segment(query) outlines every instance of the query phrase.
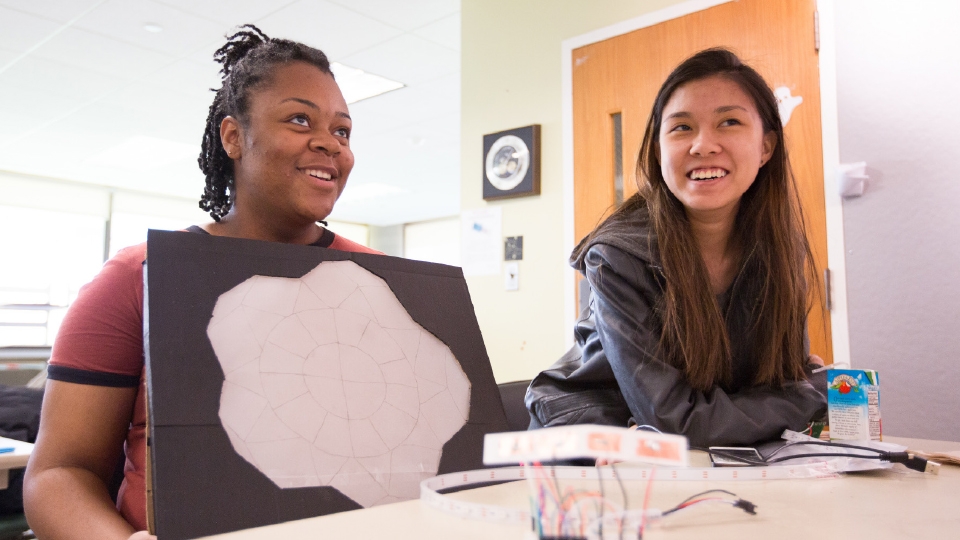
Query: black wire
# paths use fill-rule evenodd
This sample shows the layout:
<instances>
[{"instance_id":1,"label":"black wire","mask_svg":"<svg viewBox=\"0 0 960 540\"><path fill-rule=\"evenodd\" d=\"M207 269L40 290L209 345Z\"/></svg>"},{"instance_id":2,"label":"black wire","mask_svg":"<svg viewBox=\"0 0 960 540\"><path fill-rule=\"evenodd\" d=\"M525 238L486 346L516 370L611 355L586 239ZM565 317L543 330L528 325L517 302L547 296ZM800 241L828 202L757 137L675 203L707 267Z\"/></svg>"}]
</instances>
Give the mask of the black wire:
<instances>
[{"instance_id":1,"label":"black wire","mask_svg":"<svg viewBox=\"0 0 960 540\"><path fill-rule=\"evenodd\" d=\"M737 455L717 450L713 450L708 448L698 447L689 447L693 450L703 451L711 455L715 455L748 464L759 466L766 465L766 461L746 458L742 456Z\"/></svg>"},{"instance_id":2,"label":"black wire","mask_svg":"<svg viewBox=\"0 0 960 540\"><path fill-rule=\"evenodd\" d=\"M668 510L661 513L662 516L665 516L680 510L685 503L689 502L694 499L701 496L712 493L724 493L733 497L739 498L739 496L729 491L721 489L711 489L691 496L677 504L676 506Z\"/></svg>"},{"instance_id":3,"label":"black wire","mask_svg":"<svg viewBox=\"0 0 960 540\"><path fill-rule=\"evenodd\" d=\"M616 463L611 463L611 467L614 474L617 480L622 494L623 502L623 515L625 516L627 510L629 506L628 503L627 494L619 472L616 467ZM619 534L621 540L623 540L623 535L624 529L623 524L624 520L622 517Z\"/></svg>"},{"instance_id":4,"label":"black wire","mask_svg":"<svg viewBox=\"0 0 960 540\"><path fill-rule=\"evenodd\" d=\"M883 454L867 456L863 455L828 453L808 453L806 454L800 454L782 457L768 460L767 463L777 463L794 459L817 457L844 457L864 459L884 460L889 461L889 457Z\"/></svg>"},{"instance_id":5,"label":"black wire","mask_svg":"<svg viewBox=\"0 0 960 540\"><path fill-rule=\"evenodd\" d=\"M795 441L784 445L764 457L764 460L768 460L781 451L786 448L798 445L816 445L834 447L841 447L873 452L880 454L886 453L886 451L873 448L849 444L823 441ZM835 454L838 455L843 456L846 454Z\"/></svg>"}]
</instances>

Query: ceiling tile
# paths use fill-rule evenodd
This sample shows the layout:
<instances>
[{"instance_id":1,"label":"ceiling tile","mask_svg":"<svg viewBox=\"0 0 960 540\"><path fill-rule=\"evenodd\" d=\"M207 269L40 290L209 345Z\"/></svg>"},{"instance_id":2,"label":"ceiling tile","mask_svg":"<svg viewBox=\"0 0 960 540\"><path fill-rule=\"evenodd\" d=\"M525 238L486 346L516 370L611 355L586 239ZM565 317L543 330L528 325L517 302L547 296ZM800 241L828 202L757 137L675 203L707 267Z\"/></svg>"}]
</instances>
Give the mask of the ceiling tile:
<instances>
[{"instance_id":1,"label":"ceiling tile","mask_svg":"<svg viewBox=\"0 0 960 540\"><path fill-rule=\"evenodd\" d=\"M10 117L27 115L31 118L30 127L32 129L54 120L83 105L85 101L77 97L72 99L8 82L0 85L0 102L4 116L4 124L8 123L7 113L10 113Z\"/></svg>"},{"instance_id":2,"label":"ceiling tile","mask_svg":"<svg viewBox=\"0 0 960 540\"><path fill-rule=\"evenodd\" d=\"M61 24L50 20L6 8L0 6L0 45L3 49L19 53L27 51L59 28Z\"/></svg>"},{"instance_id":3,"label":"ceiling tile","mask_svg":"<svg viewBox=\"0 0 960 540\"><path fill-rule=\"evenodd\" d=\"M412 85L460 71L460 57L459 53L416 36L405 34L388 41L343 58L342 63L409 85Z\"/></svg>"},{"instance_id":4,"label":"ceiling tile","mask_svg":"<svg viewBox=\"0 0 960 540\"><path fill-rule=\"evenodd\" d=\"M348 8L389 25L397 27L407 31L423 26L460 11L460 0L406 0L402 1L392 0L333 0Z\"/></svg>"},{"instance_id":5,"label":"ceiling tile","mask_svg":"<svg viewBox=\"0 0 960 540\"><path fill-rule=\"evenodd\" d=\"M337 60L401 34L399 30L335 4L321 0L300 0L259 21L258 26L269 36L299 41L324 51L331 60Z\"/></svg>"},{"instance_id":6,"label":"ceiling tile","mask_svg":"<svg viewBox=\"0 0 960 540\"><path fill-rule=\"evenodd\" d=\"M27 55L0 75L0 85L10 83L15 84L54 96L64 96L70 99L90 100L117 89L126 83L122 80L86 69L76 67L33 55ZM0 112L12 105L0 102Z\"/></svg>"},{"instance_id":7,"label":"ceiling tile","mask_svg":"<svg viewBox=\"0 0 960 540\"><path fill-rule=\"evenodd\" d=\"M78 20L74 26L112 38L173 56L181 56L194 51L212 40L219 38L226 29L221 24L148 0L109 0ZM146 23L158 24L163 30L155 33L143 29Z\"/></svg>"},{"instance_id":8,"label":"ceiling tile","mask_svg":"<svg viewBox=\"0 0 960 540\"><path fill-rule=\"evenodd\" d=\"M33 52L38 56L67 63L71 65L126 79L134 79L173 63L173 57L95 34L84 30L69 28Z\"/></svg>"},{"instance_id":9,"label":"ceiling tile","mask_svg":"<svg viewBox=\"0 0 960 540\"><path fill-rule=\"evenodd\" d=\"M218 0L156 0L157 2L221 23L226 31L235 26L250 23L255 23L261 19L295 2L297 0L232 0L228 3Z\"/></svg>"},{"instance_id":10,"label":"ceiling tile","mask_svg":"<svg viewBox=\"0 0 960 540\"><path fill-rule=\"evenodd\" d=\"M203 63L188 59L183 59L145 76L140 80L144 83L196 96L202 96L207 102L212 101L214 94L210 89L218 89L221 85L221 79L219 73L219 65L210 59Z\"/></svg>"},{"instance_id":11,"label":"ceiling tile","mask_svg":"<svg viewBox=\"0 0 960 540\"><path fill-rule=\"evenodd\" d=\"M5 6L30 14L36 15L62 23L68 22L91 7L105 0L0 0L0 6ZM4 17L0 18L6 21Z\"/></svg>"},{"instance_id":12,"label":"ceiling tile","mask_svg":"<svg viewBox=\"0 0 960 540\"><path fill-rule=\"evenodd\" d=\"M456 51L460 51L461 41L461 20L459 12L412 31L413 34Z\"/></svg>"}]
</instances>

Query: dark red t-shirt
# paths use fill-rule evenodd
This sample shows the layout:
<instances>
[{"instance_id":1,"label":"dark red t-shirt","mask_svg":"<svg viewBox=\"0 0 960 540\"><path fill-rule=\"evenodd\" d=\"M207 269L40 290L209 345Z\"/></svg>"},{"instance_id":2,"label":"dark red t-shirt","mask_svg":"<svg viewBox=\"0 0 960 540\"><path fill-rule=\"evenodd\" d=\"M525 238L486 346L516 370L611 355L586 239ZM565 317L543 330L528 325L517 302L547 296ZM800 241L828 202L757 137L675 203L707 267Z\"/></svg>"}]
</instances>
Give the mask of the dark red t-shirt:
<instances>
[{"instance_id":1,"label":"dark red t-shirt","mask_svg":"<svg viewBox=\"0 0 960 540\"><path fill-rule=\"evenodd\" d=\"M122 516L137 530L147 529L145 473L146 449L146 398L143 341L143 268L146 252L146 243L122 249L105 264L100 273L82 289L65 316L53 347L48 369L49 379L73 383L113 387L139 387L124 448L126 457L123 483L118 494L117 506ZM320 241L326 247L343 251L382 254L342 237L334 235ZM195 232L205 232L197 228L190 228Z\"/></svg>"}]
</instances>

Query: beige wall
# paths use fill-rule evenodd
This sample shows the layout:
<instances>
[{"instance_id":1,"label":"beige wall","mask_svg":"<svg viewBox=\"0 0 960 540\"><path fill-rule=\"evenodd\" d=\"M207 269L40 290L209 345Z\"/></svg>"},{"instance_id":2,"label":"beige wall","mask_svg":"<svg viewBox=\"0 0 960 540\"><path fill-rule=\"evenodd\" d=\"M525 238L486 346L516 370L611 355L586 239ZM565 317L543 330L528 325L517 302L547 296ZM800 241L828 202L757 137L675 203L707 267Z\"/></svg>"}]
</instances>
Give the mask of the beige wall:
<instances>
[{"instance_id":1,"label":"beige wall","mask_svg":"<svg viewBox=\"0 0 960 540\"><path fill-rule=\"evenodd\" d=\"M568 254L563 251L561 124L561 41L681 2L672 0L462 0L462 48L461 197L463 210L481 208L493 203L503 208L503 236L524 236L524 260L520 262L520 290L505 292L503 276L469 277L467 281L497 382L528 379L555 361L564 351L565 338L572 329L565 327L563 271ZM483 134L537 123L542 125L542 195L486 204L481 195Z\"/></svg>"}]
</instances>

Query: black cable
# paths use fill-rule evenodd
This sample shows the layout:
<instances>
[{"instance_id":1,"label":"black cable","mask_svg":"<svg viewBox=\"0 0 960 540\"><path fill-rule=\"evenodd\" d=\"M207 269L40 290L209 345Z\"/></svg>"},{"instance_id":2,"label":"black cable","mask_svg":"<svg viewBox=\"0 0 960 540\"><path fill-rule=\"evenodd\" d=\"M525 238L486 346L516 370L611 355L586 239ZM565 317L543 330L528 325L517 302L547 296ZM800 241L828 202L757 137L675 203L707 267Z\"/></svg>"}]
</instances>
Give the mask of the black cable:
<instances>
[{"instance_id":1,"label":"black cable","mask_svg":"<svg viewBox=\"0 0 960 540\"><path fill-rule=\"evenodd\" d=\"M873 452L880 454L887 453L885 451L874 448L867 447L842 443L822 441L817 440L815 441L792 441L778 448L766 456L763 456L764 460L768 460L781 451L786 448L798 445L816 445L834 447L841 447ZM836 454L840 456L845 454Z\"/></svg>"},{"instance_id":2,"label":"black cable","mask_svg":"<svg viewBox=\"0 0 960 540\"><path fill-rule=\"evenodd\" d=\"M661 513L661 516L666 516L683 509L684 505L697 498L712 493L723 493L736 498L734 501L730 501L734 507L740 508L751 515L756 515L756 505L739 497L739 496L729 491L721 489L712 489L693 495L682 501L674 507Z\"/></svg>"},{"instance_id":3,"label":"black cable","mask_svg":"<svg viewBox=\"0 0 960 540\"><path fill-rule=\"evenodd\" d=\"M696 450L705 452L711 455L714 455L756 466L763 466L768 463L765 461L746 458L742 456L733 454L718 450L714 450L702 447L690 447L691 450Z\"/></svg>"},{"instance_id":4,"label":"black cable","mask_svg":"<svg viewBox=\"0 0 960 540\"><path fill-rule=\"evenodd\" d=\"M617 480L622 494L623 502L623 513L624 517L629 506L626 491L615 462L611 464L612 470ZM619 534L621 540L623 540L623 534L624 530L623 523L625 519L621 518L621 522Z\"/></svg>"},{"instance_id":5,"label":"black cable","mask_svg":"<svg viewBox=\"0 0 960 540\"><path fill-rule=\"evenodd\" d=\"M797 459L815 457L844 457L864 459L871 459L885 461L890 461L884 454L872 455L868 456L864 455L830 453L807 453L788 456L785 456L773 459L769 459L766 463L778 463L790 460Z\"/></svg>"}]
</instances>

